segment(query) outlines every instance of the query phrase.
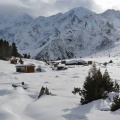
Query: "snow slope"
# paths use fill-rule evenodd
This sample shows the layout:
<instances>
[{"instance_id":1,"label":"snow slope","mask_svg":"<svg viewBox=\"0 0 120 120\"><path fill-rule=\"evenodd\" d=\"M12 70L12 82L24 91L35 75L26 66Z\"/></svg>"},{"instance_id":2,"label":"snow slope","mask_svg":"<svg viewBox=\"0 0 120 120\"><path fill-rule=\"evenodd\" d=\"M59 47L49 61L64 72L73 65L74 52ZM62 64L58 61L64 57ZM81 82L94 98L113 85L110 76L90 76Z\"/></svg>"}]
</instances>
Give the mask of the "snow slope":
<instances>
[{"instance_id":1,"label":"snow slope","mask_svg":"<svg viewBox=\"0 0 120 120\"><path fill-rule=\"evenodd\" d=\"M84 120L119 120L120 116L120 110L119 110L115 112L105 111L100 111L103 109L109 109L111 103L107 100L102 100L94 101L88 104L84 105L80 105L80 96L78 95L73 95L71 91L72 91L74 87L82 87L84 81L86 77L91 66L76 66L68 67L68 70L60 71L53 71L51 67L40 61L34 60L30 60L24 59L25 64L26 63L33 63L37 66L39 65L47 72L25 73L16 73L15 70L15 65L11 64L7 61L4 61L0 60L0 120L23 120L21 119L30 120ZM119 76L120 62L119 57L113 57L115 58L109 57L97 57L93 58L85 58L82 60L91 60L96 62L99 69L99 66L101 70L103 73L107 67L107 69L112 79L114 80L116 79L120 85L120 74ZM39 99L37 99L39 94L39 92L42 86L46 87L47 86L53 95L44 95ZM23 80L28 87L29 88L25 90L21 87L17 87L16 89L12 87L12 83L17 84L23 82ZM112 64L110 64L106 67L100 64L100 63L109 62L110 60L114 60Z\"/></svg>"},{"instance_id":2,"label":"snow slope","mask_svg":"<svg viewBox=\"0 0 120 120\"><path fill-rule=\"evenodd\" d=\"M101 14L97 14L87 9L82 7L78 7L71 10L65 13L59 13L55 15L47 17L40 16L40 17L34 19L28 15L26 14L21 14L20 16L10 15L1 15L0 13L0 38L7 39L10 43L15 42L16 42L18 48L21 53L30 53L31 56L41 60L44 59L59 59L79 57L87 56L93 54L95 54L99 52L103 53L106 49L108 53L111 48L112 52L115 49L119 50L120 36L119 21L120 15L120 11L110 10L108 10Z\"/></svg>"}]
</instances>

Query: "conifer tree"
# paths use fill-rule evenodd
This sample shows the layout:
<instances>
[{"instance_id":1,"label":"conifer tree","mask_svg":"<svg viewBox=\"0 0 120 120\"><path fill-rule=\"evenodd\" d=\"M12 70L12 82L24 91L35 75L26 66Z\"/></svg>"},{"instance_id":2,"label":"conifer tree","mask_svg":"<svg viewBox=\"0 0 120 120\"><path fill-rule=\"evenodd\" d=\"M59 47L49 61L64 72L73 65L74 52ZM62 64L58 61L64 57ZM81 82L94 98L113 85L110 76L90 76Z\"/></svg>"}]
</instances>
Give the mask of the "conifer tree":
<instances>
[{"instance_id":1,"label":"conifer tree","mask_svg":"<svg viewBox=\"0 0 120 120\"><path fill-rule=\"evenodd\" d=\"M81 96L81 104L85 104L93 101L94 100L100 99L104 99L106 98L108 93L113 91L118 92L119 92L119 86L117 82L114 83L110 77L106 69L104 73L103 76L100 70L101 69L97 69L95 64L93 64L92 68L89 70L88 75L85 80L84 85L83 83L83 87L82 89L78 88L74 88L74 91L71 92L74 94L79 93Z\"/></svg>"},{"instance_id":2,"label":"conifer tree","mask_svg":"<svg viewBox=\"0 0 120 120\"><path fill-rule=\"evenodd\" d=\"M102 84L100 84L102 80L102 75L100 69L97 69L95 63L90 70L87 77L86 78L84 83L83 88L81 91L81 97L82 95L81 102L83 104L85 104L94 100L100 99L106 96L105 95L105 94L103 90L100 86Z\"/></svg>"},{"instance_id":3,"label":"conifer tree","mask_svg":"<svg viewBox=\"0 0 120 120\"><path fill-rule=\"evenodd\" d=\"M111 106L111 111L115 111L119 109L120 109L120 100L119 96L115 96L113 99L113 102Z\"/></svg>"},{"instance_id":4,"label":"conifer tree","mask_svg":"<svg viewBox=\"0 0 120 120\"><path fill-rule=\"evenodd\" d=\"M1 39L0 40L0 59L4 59L6 57L11 57L11 55L15 56L15 57L19 55L15 44L14 42L11 47L8 42L8 41Z\"/></svg>"},{"instance_id":5,"label":"conifer tree","mask_svg":"<svg viewBox=\"0 0 120 120\"><path fill-rule=\"evenodd\" d=\"M9 49L10 51L9 47L10 47L8 42L6 41L4 41L4 57L10 57L10 54L9 51L10 53Z\"/></svg>"},{"instance_id":6,"label":"conifer tree","mask_svg":"<svg viewBox=\"0 0 120 120\"><path fill-rule=\"evenodd\" d=\"M116 81L115 79L113 91L116 92L118 92L119 94L120 88L120 87L118 83Z\"/></svg>"},{"instance_id":7,"label":"conifer tree","mask_svg":"<svg viewBox=\"0 0 120 120\"><path fill-rule=\"evenodd\" d=\"M15 43L13 41L12 45L12 49L11 53L12 51L11 55L15 57L19 56L18 55L18 53L17 48Z\"/></svg>"},{"instance_id":8,"label":"conifer tree","mask_svg":"<svg viewBox=\"0 0 120 120\"><path fill-rule=\"evenodd\" d=\"M110 92L113 91L114 85L114 83L110 77L107 70L106 69L103 75L102 84L104 91Z\"/></svg>"},{"instance_id":9,"label":"conifer tree","mask_svg":"<svg viewBox=\"0 0 120 120\"><path fill-rule=\"evenodd\" d=\"M1 38L0 43L0 58L4 57L3 56L3 40Z\"/></svg>"}]
</instances>

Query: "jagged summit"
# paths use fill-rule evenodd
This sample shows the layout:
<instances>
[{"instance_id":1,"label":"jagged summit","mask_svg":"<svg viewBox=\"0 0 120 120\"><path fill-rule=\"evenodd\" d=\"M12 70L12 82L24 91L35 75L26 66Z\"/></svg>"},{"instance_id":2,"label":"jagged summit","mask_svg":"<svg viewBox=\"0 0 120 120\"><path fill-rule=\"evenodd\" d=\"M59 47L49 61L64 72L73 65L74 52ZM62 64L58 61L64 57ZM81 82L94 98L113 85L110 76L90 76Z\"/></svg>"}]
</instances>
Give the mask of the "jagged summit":
<instances>
[{"instance_id":1,"label":"jagged summit","mask_svg":"<svg viewBox=\"0 0 120 120\"><path fill-rule=\"evenodd\" d=\"M41 16L37 18L34 19L28 15L27 14L9 18L4 16L5 17L0 17L0 30L0 38L6 39L10 42L16 42L18 48L21 53L30 53L32 57L36 57L38 59L56 59L61 58L59 59L78 57L90 55L99 52L112 48L116 47L116 40L117 42L117 47L119 43L120 33L120 27L119 23L120 17L120 13L119 11L109 10L101 14L97 14L87 9L82 7L78 7L78 8L71 9L71 10L65 13L58 13L58 14L47 17Z\"/></svg>"},{"instance_id":2,"label":"jagged summit","mask_svg":"<svg viewBox=\"0 0 120 120\"><path fill-rule=\"evenodd\" d=\"M74 8L69 11L70 13L72 11L82 13L82 12L86 14L87 13L92 14L96 14L96 13L84 7L76 7L78 8Z\"/></svg>"},{"instance_id":3,"label":"jagged summit","mask_svg":"<svg viewBox=\"0 0 120 120\"><path fill-rule=\"evenodd\" d=\"M115 30L116 29L120 28L120 22L119 24L120 18L120 11L119 10L109 9L108 10L101 14L104 18L106 18L109 22L115 26Z\"/></svg>"},{"instance_id":4,"label":"jagged summit","mask_svg":"<svg viewBox=\"0 0 120 120\"><path fill-rule=\"evenodd\" d=\"M120 11L119 10L109 9L102 13L103 14L112 14L119 13Z\"/></svg>"}]
</instances>

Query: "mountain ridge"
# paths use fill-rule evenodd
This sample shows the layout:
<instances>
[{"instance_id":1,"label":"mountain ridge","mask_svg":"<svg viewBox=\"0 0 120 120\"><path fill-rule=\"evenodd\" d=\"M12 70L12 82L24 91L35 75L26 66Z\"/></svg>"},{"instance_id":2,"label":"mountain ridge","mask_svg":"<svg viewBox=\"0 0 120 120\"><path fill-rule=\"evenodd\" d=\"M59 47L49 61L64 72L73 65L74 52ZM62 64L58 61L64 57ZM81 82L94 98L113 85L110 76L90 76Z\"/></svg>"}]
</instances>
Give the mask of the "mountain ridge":
<instances>
[{"instance_id":1,"label":"mountain ridge","mask_svg":"<svg viewBox=\"0 0 120 120\"><path fill-rule=\"evenodd\" d=\"M58 13L58 14L47 17L41 16L37 18L34 19L28 15L19 16L17 20L17 18L10 23L9 20L6 20L7 23L3 24L2 20L0 18L0 38L7 39L10 43L14 42L16 43L18 48L21 53L30 53L31 56L37 59L42 60L46 60L44 59L51 60L62 59L69 58L87 56L93 54L98 53L105 50L116 47L116 41L119 45L120 31L119 22L115 21L119 21L119 17L120 11L108 10L104 13L98 14L87 9L82 7L78 7L78 8L71 9L71 10L65 13ZM116 13L115 15L113 14Z\"/></svg>"}]
</instances>

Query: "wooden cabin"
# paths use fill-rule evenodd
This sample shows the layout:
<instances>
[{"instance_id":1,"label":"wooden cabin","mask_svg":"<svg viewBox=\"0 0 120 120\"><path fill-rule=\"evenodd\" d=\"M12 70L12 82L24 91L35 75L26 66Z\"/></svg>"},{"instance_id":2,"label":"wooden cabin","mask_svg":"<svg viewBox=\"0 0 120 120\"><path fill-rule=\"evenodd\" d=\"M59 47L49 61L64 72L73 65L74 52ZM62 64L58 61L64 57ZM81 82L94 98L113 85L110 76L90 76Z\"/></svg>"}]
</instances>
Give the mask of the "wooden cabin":
<instances>
[{"instance_id":1,"label":"wooden cabin","mask_svg":"<svg viewBox=\"0 0 120 120\"><path fill-rule=\"evenodd\" d=\"M10 57L5 57L5 61L9 61L10 59Z\"/></svg>"},{"instance_id":2,"label":"wooden cabin","mask_svg":"<svg viewBox=\"0 0 120 120\"><path fill-rule=\"evenodd\" d=\"M18 59L17 59L14 57L13 56L10 60L10 63L13 64L17 64Z\"/></svg>"},{"instance_id":3,"label":"wooden cabin","mask_svg":"<svg viewBox=\"0 0 120 120\"><path fill-rule=\"evenodd\" d=\"M54 63L53 66L56 67L60 64L58 63Z\"/></svg>"},{"instance_id":4,"label":"wooden cabin","mask_svg":"<svg viewBox=\"0 0 120 120\"><path fill-rule=\"evenodd\" d=\"M24 65L23 64L19 65L16 65L16 72L31 73L35 72L35 65L33 64L28 64Z\"/></svg>"},{"instance_id":5,"label":"wooden cabin","mask_svg":"<svg viewBox=\"0 0 120 120\"><path fill-rule=\"evenodd\" d=\"M17 64L17 59L13 60L10 60L10 63L13 64Z\"/></svg>"},{"instance_id":6,"label":"wooden cabin","mask_svg":"<svg viewBox=\"0 0 120 120\"><path fill-rule=\"evenodd\" d=\"M88 63L89 65L93 63L92 61L88 61Z\"/></svg>"},{"instance_id":7,"label":"wooden cabin","mask_svg":"<svg viewBox=\"0 0 120 120\"><path fill-rule=\"evenodd\" d=\"M61 64L66 64L66 62L67 61L63 60L62 59Z\"/></svg>"},{"instance_id":8,"label":"wooden cabin","mask_svg":"<svg viewBox=\"0 0 120 120\"><path fill-rule=\"evenodd\" d=\"M66 67L65 64L60 64L57 66L57 70L64 70L68 69L67 65Z\"/></svg>"}]
</instances>

